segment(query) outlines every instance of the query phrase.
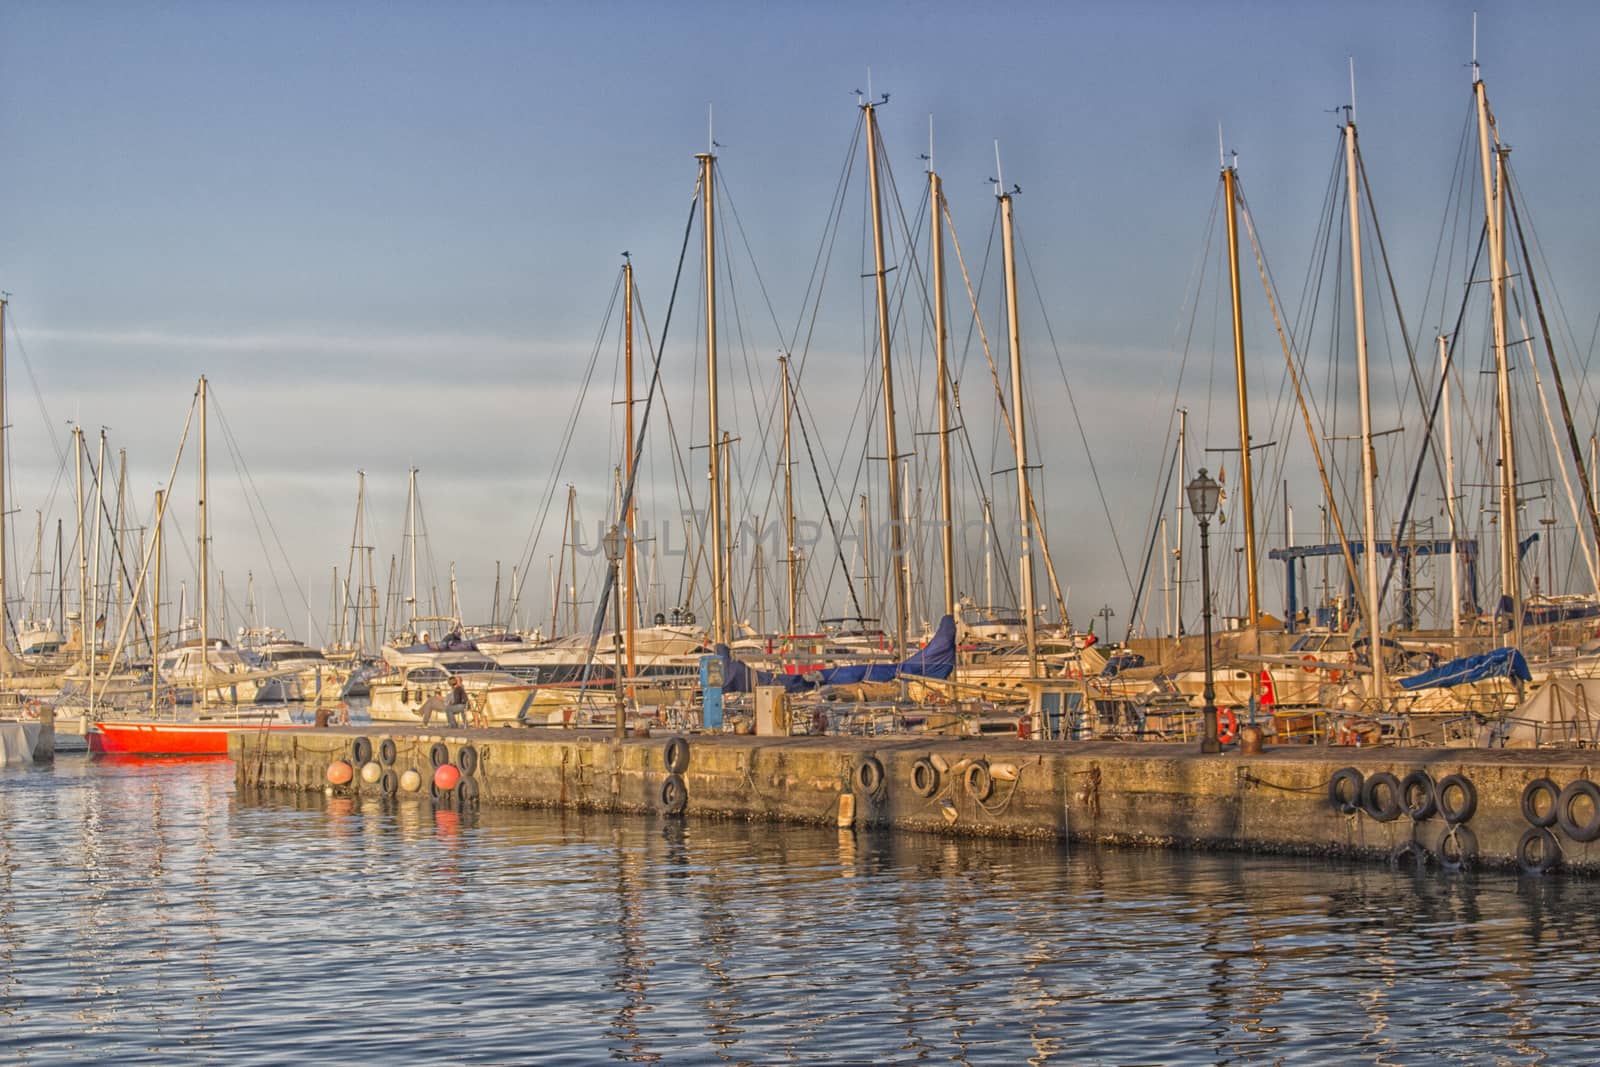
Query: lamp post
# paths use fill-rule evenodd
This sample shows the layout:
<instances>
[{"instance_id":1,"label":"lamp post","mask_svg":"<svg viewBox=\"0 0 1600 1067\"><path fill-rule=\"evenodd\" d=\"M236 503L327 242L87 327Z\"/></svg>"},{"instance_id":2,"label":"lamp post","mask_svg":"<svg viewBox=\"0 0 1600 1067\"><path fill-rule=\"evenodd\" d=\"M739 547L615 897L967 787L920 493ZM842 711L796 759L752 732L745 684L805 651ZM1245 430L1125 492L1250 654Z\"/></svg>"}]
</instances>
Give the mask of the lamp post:
<instances>
[{"instance_id":1,"label":"lamp post","mask_svg":"<svg viewBox=\"0 0 1600 1067\"><path fill-rule=\"evenodd\" d=\"M623 549L623 537L619 525L613 524L604 536L603 545L610 569L613 616L615 725L615 738L620 742L625 736L625 705L624 700L621 631L620 598L617 583L619 564Z\"/></svg>"},{"instance_id":2,"label":"lamp post","mask_svg":"<svg viewBox=\"0 0 1600 1067\"><path fill-rule=\"evenodd\" d=\"M1200 529L1200 543L1205 676L1203 693L1204 701L1200 744L1202 753L1220 753L1221 747L1218 737L1218 726L1213 679L1211 611L1211 593L1209 579L1209 550L1208 541L1209 523L1220 502L1220 485L1201 467L1195 479L1188 484L1186 491L1190 508L1198 521Z\"/></svg>"}]
</instances>

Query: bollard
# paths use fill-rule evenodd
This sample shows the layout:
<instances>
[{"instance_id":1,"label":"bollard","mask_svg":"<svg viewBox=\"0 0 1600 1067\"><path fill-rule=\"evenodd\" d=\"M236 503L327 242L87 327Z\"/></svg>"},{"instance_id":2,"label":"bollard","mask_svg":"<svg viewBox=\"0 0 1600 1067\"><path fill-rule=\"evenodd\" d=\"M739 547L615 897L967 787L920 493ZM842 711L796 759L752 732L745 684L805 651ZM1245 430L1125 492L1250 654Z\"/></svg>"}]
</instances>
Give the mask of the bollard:
<instances>
[{"instance_id":1,"label":"bollard","mask_svg":"<svg viewBox=\"0 0 1600 1067\"><path fill-rule=\"evenodd\" d=\"M1239 753L1245 755L1257 755L1262 753L1264 732L1258 725L1248 724L1241 728L1239 734Z\"/></svg>"}]
</instances>

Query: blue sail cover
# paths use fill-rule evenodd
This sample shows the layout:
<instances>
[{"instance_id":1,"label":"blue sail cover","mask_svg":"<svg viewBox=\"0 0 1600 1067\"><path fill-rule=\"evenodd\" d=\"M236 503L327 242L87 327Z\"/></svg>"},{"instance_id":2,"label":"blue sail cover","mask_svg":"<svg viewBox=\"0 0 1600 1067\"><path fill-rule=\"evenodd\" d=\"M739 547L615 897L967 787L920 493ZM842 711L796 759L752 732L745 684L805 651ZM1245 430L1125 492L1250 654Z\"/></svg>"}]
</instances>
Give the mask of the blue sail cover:
<instances>
[{"instance_id":1,"label":"blue sail cover","mask_svg":"<svg viewBox=\"0 0 1600 1067\"><path fill-rule=\"evenodd\" d=\"M1515 648L1503 647L1486 653L1465 657L1450 661L1430 670L1400 681L1401 688L1409 690L1450 686L1501 677L1530 681L1531 673L1523 655Z\"/></svg>"},{"instance_id":2,"label":"blue sail cover","mask_svg":"<svg viewBox=\"0 0 1600 1067\"><path fill-rule=\"evenodd\" d=\"M724 693L752 693L754 686L780 686L790 693L806 692L823 686L892 681L901 675L943 680L949 677L955 665L956 649L956 631L954 619L947 614L942 619L932 638L918 652L899 664L860 664L829 668L803 675L760 671L732 658L727 645L716 645L716 654L724 660Z\"/></svg>"}]
</instances>

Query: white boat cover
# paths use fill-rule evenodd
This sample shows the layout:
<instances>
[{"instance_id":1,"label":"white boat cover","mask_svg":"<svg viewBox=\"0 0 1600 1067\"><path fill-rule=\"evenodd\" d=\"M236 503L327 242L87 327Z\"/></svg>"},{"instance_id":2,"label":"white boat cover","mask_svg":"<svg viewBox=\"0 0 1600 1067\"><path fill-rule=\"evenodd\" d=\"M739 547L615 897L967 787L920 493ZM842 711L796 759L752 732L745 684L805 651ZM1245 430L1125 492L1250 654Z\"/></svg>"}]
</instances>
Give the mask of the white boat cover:
<instances>
[{"instance_id":1,"label":"white boat cover","mask_svg":"<svg viewBox=\"0 0 1600 1067\"><path fill-rule=\"evenodd\" d=\"M41 727L40 722L12 721L0 721L0 764L32 763Z\"/></svg>"},{"instance_id":2,"label":"white boat cover","mask_svg":"<svg viewBox=\"0 0 1600 1067\"><path fill-rule=\"evenodd\" d=\"M1600 747L1600 678L1569 677L1553 676L1501 721L1484 725L1478 736L1478 747L1534 748L1556 746Z\"/></svg>"}]
</instances>

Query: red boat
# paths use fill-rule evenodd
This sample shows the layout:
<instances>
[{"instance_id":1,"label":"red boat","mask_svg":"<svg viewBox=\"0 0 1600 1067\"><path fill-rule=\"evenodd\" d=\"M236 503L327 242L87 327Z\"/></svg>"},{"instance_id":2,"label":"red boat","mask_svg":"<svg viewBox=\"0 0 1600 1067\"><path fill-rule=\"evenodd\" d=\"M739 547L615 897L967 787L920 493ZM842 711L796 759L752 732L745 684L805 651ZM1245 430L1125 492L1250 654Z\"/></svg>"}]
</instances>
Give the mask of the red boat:
<instances>
[{"instance_id":1,"label":"red boat","mask_svg":"<svg viewBox=\"0 0 1600 1067\"><path fill-rule=\"evenodd\" d=\"M214 756L227 754L229 732L250 731L296 728L296 724L287 722L257 723L234 721L186 722L128 720L95 722L87 734L88 746L92 754L159 756Z\"/></svg>"}]
</instances>

